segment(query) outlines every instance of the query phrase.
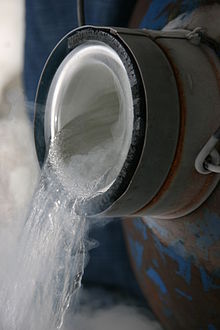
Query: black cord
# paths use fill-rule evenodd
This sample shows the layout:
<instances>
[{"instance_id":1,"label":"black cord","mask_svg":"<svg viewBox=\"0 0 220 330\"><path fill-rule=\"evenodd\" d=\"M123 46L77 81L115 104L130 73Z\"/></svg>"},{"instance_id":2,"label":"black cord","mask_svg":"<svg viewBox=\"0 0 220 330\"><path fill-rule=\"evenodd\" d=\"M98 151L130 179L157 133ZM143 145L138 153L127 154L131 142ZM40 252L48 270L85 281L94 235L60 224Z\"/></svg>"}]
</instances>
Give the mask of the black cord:
<instances>
[{"instance_id":1,"label":"black cord","mask_svg":"<svg viewBox=\"0 0 220 330\"><path fill-rule=\"evenodd\" d=\"M77 14L78 26L82 26L85 25L85 19L84 4L84 0L77 0Z\"/></svg>"}]
</instances>

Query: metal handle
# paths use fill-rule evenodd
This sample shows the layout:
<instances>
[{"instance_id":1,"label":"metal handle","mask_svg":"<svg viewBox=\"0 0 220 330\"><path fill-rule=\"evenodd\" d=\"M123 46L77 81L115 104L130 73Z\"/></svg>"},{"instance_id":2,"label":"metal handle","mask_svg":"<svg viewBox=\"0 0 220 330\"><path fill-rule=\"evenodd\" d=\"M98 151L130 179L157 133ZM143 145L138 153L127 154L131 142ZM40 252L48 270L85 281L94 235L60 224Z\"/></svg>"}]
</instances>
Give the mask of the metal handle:
<instances>
[{"instance_id":1,"label":"metal handle","mask_svg":"<svg viewBox=\"0 0 220 330\"><path fill-rule=\"evenodd\" d=\"M216 132L212 135L208 141L201 150L197 157L195 161L195 167L197 171L201 174L218 173L220 173L220 157L219 153L215 147L220 140L220 127L219 127Z\"/></svg>"}]
</instances>

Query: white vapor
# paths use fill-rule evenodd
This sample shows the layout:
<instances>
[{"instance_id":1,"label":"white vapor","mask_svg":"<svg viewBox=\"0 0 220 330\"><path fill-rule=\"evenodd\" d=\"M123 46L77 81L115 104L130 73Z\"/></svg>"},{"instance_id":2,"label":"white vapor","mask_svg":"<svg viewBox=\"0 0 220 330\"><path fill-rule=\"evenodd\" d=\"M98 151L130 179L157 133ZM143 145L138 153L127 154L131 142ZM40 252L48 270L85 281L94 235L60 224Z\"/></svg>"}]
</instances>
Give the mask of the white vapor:
<instances>
[{"instance_id":1,"label":"white vapor","mask_svg":"<svg viewBox=\"0 0 220 330\"><path fill-rule=\"evenodd\" d=\"M162 330L162 328L148 309L142 306L134 306L139 303L134 300L129 300L119 296L117 293L113 293L102 289L96 290L86 290L82 289L80 295L81 304L75 314L68 313L66 319L63 330L136 330Z\"/></svg>"},{"instance_id":2,"label":"white vapor","mask_svg":"<svg viewBox=\"0 0 220 330\"><path fill-rule=\"evenodd\" d=\"M1 239L0 248L2 252L5 250L4 242L13 244L13 237L17 235L20 219L24 220L29 204L39 176L39 169L35 152L32 127L28 121L25 111L25 103L22 93L21 76L23 59L24 19L23 0L5 0L0 2L0 35L2 47L0 54L1 75L0 82L0 211L0 235ZM83 304L79 305L77 310L70 308L67 314L63 330L108 330L112 329L117 330L160 330L161 328L151 315L141 308L120 300L112 300L112 293L105 291L100 294L83 290L82 289L80 301L83 300ZM6 250L4 261L8 263Z\"/></svg>"}]
</instances>

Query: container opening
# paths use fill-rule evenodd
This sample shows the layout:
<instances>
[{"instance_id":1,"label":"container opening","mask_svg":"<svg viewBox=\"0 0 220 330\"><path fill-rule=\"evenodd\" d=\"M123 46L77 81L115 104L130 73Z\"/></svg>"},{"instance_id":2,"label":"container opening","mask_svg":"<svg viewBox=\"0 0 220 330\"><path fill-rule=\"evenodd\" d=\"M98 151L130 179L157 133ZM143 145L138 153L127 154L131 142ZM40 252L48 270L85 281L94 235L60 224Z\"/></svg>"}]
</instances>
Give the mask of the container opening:
<instances>
[{"instance_id":1,"label":"container opening","mask_svg":"<svg viewBox=\"0 0 220 330\"><path fill-rule=\"evenodd\" d=\"M131 144L133 125L133 102L130 82L125 68L118 54L111 48L103 43L95 42L87 42L75 48L64 60L59 67L54 77L49 90L46 105L45 133L46 143L55 137L58 132L62 132L62 139L61 156L69 169L74 163L74 171L73 175L83 175L85 181L93 181L103 176L103 185L99 187L99 191L106 191L113 183L119 174L125 161Z\"/></svg>"}]
</instances>

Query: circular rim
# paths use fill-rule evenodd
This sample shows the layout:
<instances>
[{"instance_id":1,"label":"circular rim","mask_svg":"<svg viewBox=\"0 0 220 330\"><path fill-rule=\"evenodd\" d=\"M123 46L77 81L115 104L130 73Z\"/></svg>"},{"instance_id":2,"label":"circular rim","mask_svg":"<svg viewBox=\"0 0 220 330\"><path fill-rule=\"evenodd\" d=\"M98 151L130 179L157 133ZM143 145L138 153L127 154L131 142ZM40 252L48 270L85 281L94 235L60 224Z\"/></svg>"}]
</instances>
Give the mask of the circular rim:
<instances>
[{"instance_id":1,"label":"circular rim","mask_svg":"<svg viewBox=\"0 0 220 330\"><path fill-rule=\"evenodd\" d=\"M60 131L73 121L84 116L84 126L86 130L80 129L80 140L74 133L74 141L76 141L77 149L81 155L80 145L82 141L82 148L86 138L88 146L93 147L92 140L85 137L90 133L89 127L91 126L86 121L94 111L98 122L97 114L97 110L100 106L101 123L105 124L105 134L109 131L110 135L106 135L105 139L111 139L113 147L112 150L111 160L115 159L114 165L114 170L110 172L111 182L108 181L102 189L97 191L97 194L102 193L108 189L112 184L122 168L128 153L131 144L133 125L133 101L131 91L129 78L121 60L117 53L111 48L103 43L90 41L83 44L72 50L65 58L57 70L50 86L46 102L44 128L45 133L46 151L48 153L50 139L53 140ZM102 175L102 171L109 171L109 165L101 162L100 175ZM111 96L104 109L102 94ZM116 102L117 106L116 111L110 106ZM99 124L96 129L98 135L99 133ZM74 153L68 156L74 156ZM99 166L100 160L96 166Z\"/></svg>"},{"instance_id":2,"label":"circular rim","mask_svg":"<svg viewBox=\"0 0 220 330\"><path fill-rule=\"evenodd\" d=\"M127 46L122 41L120 37L116 34L112 35L111 29L88 27L82 27L71 32L61 40L50 56L46 64L41 77L36 98L35 119L35 140L38 158L41 166L45 159L46 151L44 126L45 116L45 106L49 88L57 68L66 56L74 49L78 46L88 41L103 42L109 47L116 51L123 64L129 78L133 102L133 127L131 143L128 154L121 171L116 179L109 189L102 194L98 195L86 202L84 206L87 215L93 215L101 213L107 209L120 197L124 194L128 187L139 163L141 157L144 144L146 125L146 104L144 88L140 72L135 59Z\"/></svg>"}]
</instances>

